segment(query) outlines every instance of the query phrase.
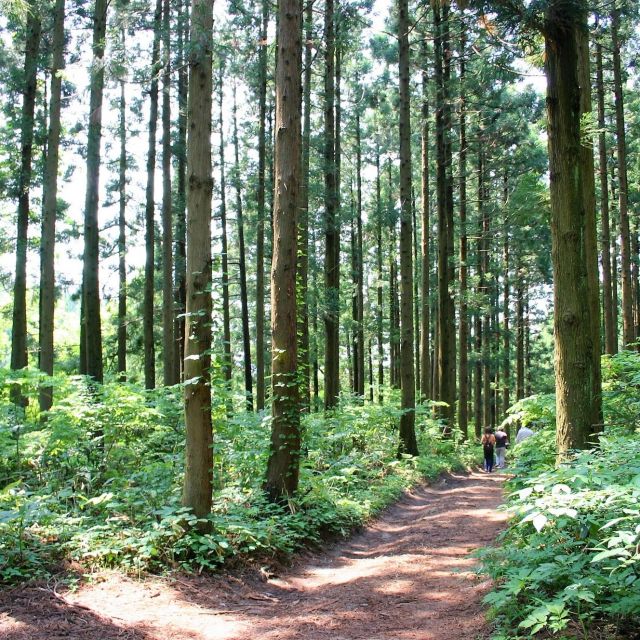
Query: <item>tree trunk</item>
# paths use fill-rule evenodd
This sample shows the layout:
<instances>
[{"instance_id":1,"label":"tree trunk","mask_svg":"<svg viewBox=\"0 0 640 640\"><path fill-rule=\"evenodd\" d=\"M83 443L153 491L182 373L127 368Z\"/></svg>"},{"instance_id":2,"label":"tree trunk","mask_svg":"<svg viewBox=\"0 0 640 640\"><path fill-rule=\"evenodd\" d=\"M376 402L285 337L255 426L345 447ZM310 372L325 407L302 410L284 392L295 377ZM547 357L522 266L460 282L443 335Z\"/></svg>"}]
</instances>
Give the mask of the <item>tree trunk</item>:
<instances>
[{"instance_id":1,"label":"tree trunk","mask_svg":"<svg viewBox=\"0 0 640 640\"><path fill-rule=\"evenodd\" d=\"M83 313L81 321L83 325L84 347L83 351L85 360L81 365L86 373L98 383L103 383L102 335L100 309L99 266L99 238L98 215L101 132L102 128L102 108L104 84L104 55L108 4L107 0L95 0L94 10L92 50L93 56L90 89L89 123L87 149L87 177L84 218L83 286Z\"/></svg>"},{"instance_id":2,"label":"tree trunk","mask_svg":"<svg viewBox=\"0 0 640 640\"><path fill-rule=\"evenodd\" d=\"M188 70L185 61L185 53L188 42L188 6L185 0L180 3L180 10L178 28L178 103L179 110L178 121L178 143L175 151L177 158L177 187L176 210L175 275L175 289L176 315L175 319L176 351L176 379L183 379L186 323L185 319L186 297L186 166Z\"/></svg>"},{"instance_id":3,"label":"tree trunk","mask_svg":"<svg viewBox=\"0 0 640 640\"><path fill-rule=\"evenodd\" d=\"M400 96L399 115L400 161L400 195L401 217L400 243L401 295L401 385L402 391L401 408L399 454L419 455L415 431L415 385L414 362L413 289L413 262L412 201L410 101L410 55L408 35L408 0L398 0L399 77L399 92Z\"/></svg>"},{"instance_id":4,"label":"tree trunk","mask_svg":"<svg viewBox=\"0 0 640 640\"><path fill-rule=\"evenodd\" d=\"M162 4L162 0L156 0L153 25L154 31L152 51L150 94L150 110L148 130L147 176L146 191L145 220L145 268L143 314L144 372L146 390L155 388L155 347L154 324L155 260L155 200L156 139L158 110L158 96L159 88L158 75L161 69L160 57L159 53L160 49Z\"/></svg>"},{"instance_id":5,"label":"tree trunk","mask_svg":"<svg viewBox=\"0 0 640 640\"><path fill-rule=\"evenodd\" d=\"M627 346L635 340L633 314L631 268L631 252L630 227L628 207L628 187L624 103L619 36L619 21L620 11L615 2L611 17L611 26L616 120L616 130L618 162L620 234L623 326L623 346Z\"/></svg>"},{"instance_id":6,"label":"tree trunk","mask_svg":"<svg viewBox=\"0 0 640 640\"><path fill-rule=\"evenodd\" d=\"M362 195L362 158L360 113L356 105L355 123L356 129L356 240L356 323L355 327L358 350L357 366L359 371L357 393L364 401L365 387L365 351L364 328L364 269L363 236Z\"/></svg>"},{"instance_id":7,"label":"tree trunk","mask_svg":"<svg viewBox=\"0 0 640 640\"><path fill-rule=\"evenodd\" d=\"M187 262L186 331L184 372L186 381L184 390L186 435L186 455L183 502L199 518L206 517L211 511L213 474L210 371L211 331L211 203L213 185L211 162L212 94L212 58L213 0L193 0L191 14L191 41L193 45L189 63L189 95L187 121L189 134L187 148Z\"/></svg>"},{"instance_id":8,"label":"tree trunk","mask_svg":"<svg viewBox=\"0 0 640 640\"><path fill-rule=\"evenodd\" d=\"M313 0L307 0L305 8L305 33L304 52L303 93L304 115L302 137L302 172L300 214L298 229L298 280L299 302L298 325L298 353L300 373L300 396L302 409L308 413L310 406L310 348L309 325L309 289L308 285L309 261L309 178L310 156L311 114L312 52L313 32Z\"/></svg>"},{"instance_id":9,"label":"tree trunk","mask_svg":"<svg viewBox=\"0 0 640 640\"><path fill-rule=\"evenodd\" d=\"M376 142L376 234L377 248L376 252L377 266L377 305L376 312L377 314L376 323L378 350L378 403L383 405L384 399L384 355L383 332L383 318L384 314L383 305L383 256L382 233L382 217L381 184L380 150L379 139L377 135Z\"/></svg>"},{"instance_id":10,"label":"tree trunk","mask_svg":"<svg viewBox=\"0 0 640 640\"><path fill-rule=\"evenodd\" d=\"M236 85L234 79L233 90L233 134L235 169L234 179L236 195L236 210L238 230L240 287L242 322L244 365L245 394L247 411L253 412L253 389L251 359L248 298L245 251L244 228L240 174L239 143L237 121L237 106Z\"/></svg>"},{"instance_id":11,"label":"tree trunk","mask_svg":"<svg viewBox=\"0 0 640 640\"><path fill-rule=\"evenodd\" d=\"M264 409L265 401L265 360L264 327L265 308L264 261L265 198L266 156L266 103L267 81L267 41L269 17L269 0L262 0L262 12L261 43L259 53L259 110L258 161L257 218L256 254L256 408L259 412Z\"/></svg>"},{"instance_id":12,"label":"tree trunk","mask_svg":"<svg viewBox=\"0 0 640 640\"><path fill-rule=\"evenodd\" d=\"M602 45L598 42L596 46L596 55L598 120L600 196L600 207L602 231L602 267L603 279L602 283L605 341L605 353L614 355L617 351L617 329L614 324L611 265L611 241L607 160L605 106L605 99L602 54Z\"/></svg>"},{"instance_id":13,"label":"tree trunk","mask_svg":"<svg viewBox=\"0 0 640 640\"><path fill-rule=\"evenodd\" d=\"M435 49L435 68L437 99L436 124L437 152L438 234L438 367L438 381L439 399L447 404L438 411L446 423L448 430L452 429L455 417L456 385L455 305L451 294L451 285L453 278L452 258L453 254L453 208L451 166L451 149L448 137L451 130L451 108L449 100L450 60L451 54L449 47L449 7L444 3L442 6L434 5Z\"/></svg>"},{"instance_id":14,"label":"tree trunk","mask_svg":"<svg viewBox=\"0 0 640 640\"><path fill-rule=\"evenodd\" d=\"M337 403L340 389L339 380L339 283L340 225L338 217L338 205L336 165L335 89L334 79L335 71L334 4L334 0L325 0L325 67L324 90L325 109L324 122L325 130L324 153L325 201L325 312L324 316L325 332L325 356L324 371L325 393L325 409L332 409Z\"/></svg>"},{"instance_id":15,"label":"tree trunk","mask_svg":"<svg viewBox=\"0 0 640 640\"><path fill-rule=\"evenodd\" d=\"M163 380L165 385L172 385L178 382L176 371L175 357L176 353L174 332L173 283L173 222L172 199L171 166L171 117L170 94L171 79L170 44L170 0L163 0L163 16L162 39L163 44L162 105L162 126L163 130L162 149L162 168L163 184L162 207L162 278L163 302L162 306Z\"/></svg>"},{"instance_id":16,"label":"tree trunk","mask_svg":"<svg viewBox=\"0 0 640 640\"><path fill-rule=\"evenodd\" d=\"M120 145L118 190L119 194L118 239L118 267L119 279L118 302L118 363L117 368L120 380L126 380L127 361L127 281L126 256L127 243L126 224L127 195L126 190L127 159L126 102L126 80L120 79L120 106L119 139ZM121 43L124 52L126 44L125 28L121 28Z\"/></svg>"},{"instance_id":17,"label":"tree trunk","mask_svg":"<svg viewBox=\"0 0 640 640\"><path fill-rule=\"evenodd\" d=\"M429 172L429 113L428 90L428 78L427 71L422 71L422 105L421 112L422 120L421 143L421 321L420 336L421 370L422 370L420 394L422 400L432 397L431 391L432 369L430 354L430 258L429 252L431 204L429 186L430 179ZM426 65L426 43L423 57Z\"/></svg>"},{"instance_id":18,"label":"tree trunk","mask_svg":"<svg viewBox=\"0 0 640 640\"><path fill-rule=\"evenodd\" d=\"M49 375L53 375L54 355L55 270L55 226L57 210L57 197L59 154L61 123L61 72L64 67L65 15L65 0L56 0L54 12L49 120L43 189L43 211L41 241L39 343L39 369ZM46 411L51 408L53 399L53 388L48 386L40 389L39 399L40 411Z\"/></svg>"},{"instance_id":19,"label":"tree trunk","mask_svg":"<svg viewBox=\"0 0 640 640\"><path fill-rule=\"evenodd\" d=\"M502 397L503 411L506 413L510 406L511 364L510 358L511 354L510 317L511 311L510 302L510 255L509 228L506 209L508 198L508 175L505 169L504 181L503 204L504 211L503 268L503 308L502 312L503 318L503 378Z\"/></svg>"},{"instance_id":20,"label":"tree trunk","mask_svg":"<svg viewBox=\"0 0 640 640\"><path fill-rule=\"evenodd\" d=\"M548 6L545 16L545 36L548 122L552 226L552 253L554 273L554 321L557 419L557 444L559 455L564 455L569 449L587 447L595 425L601 423L601 396L595 391L599 383L599 341L594 342L593 313L598 318L598 292L593 290L592 279L597 258L592 243L595 239L595 211L593 197L593 152L582 143L580 127L582 114L589 108L590 82L583 83L588 71L588 58L584 54L587 35L587 9L564 4ZM595 308L591 296L595 296Z\"/></svg>"},{"instance_id":21,"label":"tree trunk","mask_svg":"<svg viewBox=\"0 0 640 640\"><path fill-rule=\"evenodd\" d=\"M221 255L222 277L223 309L223 376L230 391L232 376L231 334L230 323L230 305L228 259L227 215L226 204L226 181L225 158L224 119L223 99L224 93L224 73L223 64L221 61L219 84L219 115L220 145L219 149L220 167L220 207L221 229ZM230 406L228 412L230 413Z\"/></svg>"},{"instance_id":22,"label":"tree trunk","mask_svg":"<svg viewBox=\"0 0 640 640\"><path fill-rule=\"evenodd\" d=\"M40 13L36 4L33 0L26 5L27 18L25 51L23 99L21 117L21 134L20 138L21 160L17 193L18 199L16 253L16 271L14 283L14 296L12 323L12 336L11 369L16 370L26 367L28 363L27 344L27 320L26 285L28 230L30 199L30 187L32 172L32 156L35 106L37 82L37 61L41 32ZM26 404L26 399L22 397L18 385L11 392L13 402Z\"/></svg>"},{"instance_id":23,"label":"tree trunk","mask_svg":"<svg viewBox=\"0 0 640 640\"><path fill-rule=\"evenodd\" d=\"M466 73L466 36L463 29L460 38L460 83L461 87L460 102L460 126L459 177L460 257L459 284L460 288L459 327L459 372L458 425L465 440L468 436L468 335L469 331L468 320L467 285L467 232L466 228L467 218L467 150L466 127L466 89L465 85Z\"/></svg>"},{"instance_id":24,"label":"tree trunk","mask_svg":"<svg viewBox=\"0 0 640 640\"><path fill-rule=\"evenodd\" d=\"M285 500L296 492L298 484L300 445L300 436L297 369L296 263L297 257L297 213L301 180L300 152L301 136L301 33L302 5L300 0L279 0L278 51L276 78L276 124L273 259L271 275L272 339L272 422L271 445L265 488L269 499L273 501Z\"/></svg>"}]
</instances>

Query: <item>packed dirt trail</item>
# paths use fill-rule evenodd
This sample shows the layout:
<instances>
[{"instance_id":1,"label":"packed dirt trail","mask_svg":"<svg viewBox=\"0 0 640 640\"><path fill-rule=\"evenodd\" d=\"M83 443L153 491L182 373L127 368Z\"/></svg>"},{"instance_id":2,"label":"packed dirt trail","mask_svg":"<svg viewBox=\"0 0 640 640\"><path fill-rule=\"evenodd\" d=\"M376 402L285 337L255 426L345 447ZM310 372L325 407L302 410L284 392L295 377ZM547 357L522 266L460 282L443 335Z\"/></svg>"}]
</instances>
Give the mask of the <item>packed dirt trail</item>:
<instances>
[{"instance_id":1,"label":"packed dirt trail","mask_svg":"<svg viewBox=\"0 0 640 640\"><path fill-rule=\"evenodd\" d=\"M492 545L507 516L495 510L501 499L502 479L498 474L447 475L434 484L416 487L362 532L329 548L326 552L301 556L294 566L275 575L265 570L231 575L179 577L172 579L127 580L112 574L73 593L43 588L22 588L0 594L0 637L4 640L54 640L65 638L88 640L134 639L139 640L277 640L474 640L489 635L481 599L490 587L489 581L473 572L478 562L469 554L479 547Z\"/></svg>"}]
</instances>

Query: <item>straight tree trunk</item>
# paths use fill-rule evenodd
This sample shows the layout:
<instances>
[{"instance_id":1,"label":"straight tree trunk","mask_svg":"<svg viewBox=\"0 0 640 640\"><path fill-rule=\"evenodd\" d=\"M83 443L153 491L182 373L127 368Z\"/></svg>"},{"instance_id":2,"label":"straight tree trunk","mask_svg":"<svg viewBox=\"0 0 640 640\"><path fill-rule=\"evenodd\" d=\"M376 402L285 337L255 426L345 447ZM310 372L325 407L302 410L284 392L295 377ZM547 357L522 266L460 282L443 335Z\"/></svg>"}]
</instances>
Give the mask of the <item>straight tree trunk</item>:
<instances>
[{"instance_id":1,"label":"straight tree trunk","mask_svg":"<svg viewBox=\"0 0 640 640\"><path fill-rule=\"evenodd\" d=\"M415 192L412 195L412 228L413 250L413 288L414 310L414 323L415 333L414 348L415 370L415 379L416 391L418 398L418 402L420 402L421 377L420 346L421 342L420 331L420 309L419 284L421 280L419 271L420 267L420 263L418 255L418 233Z\"/></svg>"},{"instance_id":2,"label":"straight tree trunk","mask_svg":"<svg viewBox=\"0 0 640 640\"><path fill-rule=\"evenodd\" d=\"M300 146L301 142L301 35L302 5L300 0L279 0L278 51L276 78L276 121L273 259L271 275L272 339L272 422L271 445L265 488L270 501L282 501L295 494L298 486L300 447L300 434L297 371L297 326L296 303L297 220L301 180Z\"/></svg>"},{"instance_id":3,"label":"straight tree trunk","mask_svg":"<svg viewBox=\"0 0 640 640\"><path fill-rule=\"evenodd\" d=\"M619 22L620 12L614 1L614 8L611 15L611 28L616 122L616 130L618 162L620 234L623 326L623 346L627 346L635 340L633 314L631 268L631 242L628 203L628 186L624 102L621 63L619 35Z\"/></svg>"},{"instance_id":4,"label":"straight tree trunk","mask_svg":"<svg viewBox=\"0 0 640 640\"><path fill-rule=\"evenodd\" d=\"M362 196L362 156L360 112L356 106L355 122L356 130L356 211L357 215L356 222L356 272L357 277L356 288L356 342L358 346L358 355L357 364L359 372L357 393L364 401L365 387L365 350L364 327L364 270Z\"/></svg>"},{"instance_id":5,"label":"straight tree trunk","mask_svg":"<svg viewBox=\"0 0 640 640\"><path fill-rule=\"evenodd\" d=\"M221 62L219 85L219 125L220 145L219 149L220 167L220 207L221 229L221 254L222 276L223 308L223 377L230 389L232 374L231 338L230 319L230 305L228 259L227 213L226 204L226 181L225 158L224 119L223 97L224 93L224 70Z\"/></svg>"},{"instance_id":6,"label":"straight tree trunk","mask_svg":"<svg viewBox=\"0 0 640 640\"><path fill-rule=\"evenodd\" d=\"M49 375L53 375L54 355L55 272L55 226L57 210L57 198L61 117L61 72L64 68L65 14L65 0L56 0L54 14L51 77L51 89L49 113L49 126L47 138L47 152L45 160L43 191L43 216L42 220L40 274L39 363L40 370ZM53 400L53 388L48 386L40 389L39 400L40 410L44 412L51 408Z\"/></svg>"},{"instance_id":7,"label":"straight tree trunk","mask_svg":"<svg viewBox=\"0 0 640 640\"><path fill-rule=\"evenodd\" d=\"M84 362L80 362L82 370L97 383L103 383L103 367L99 277L99 238L98 217L101 133L102 129L102 110L104 83L104 57L108 4L107 0L95 0L93 17L92 64L90 87L90 100L87 151L87 178L84 214L84 240L82 293L83 297L81 321L83 325L81 335L84 339L84 346L81 351L84 355Z\"/></svg>"},{"instance_id":8,"label":"straight tree trunk","mask_svg":"<svg viewBox=\"0 0 640 640\"><path fill-rule=\"evenodd\" d=\"M428 80L427 71L422 71L422 102L421 113L422 119L421 142L421 316L420 339L421 369L422 370L420 394L422 400L432 397L431 391L432 369L430 354L430 257L429 249L430 234L430 212L431 206L429 186L430 179L429 172L429 119ZM425 65L427 60L426 43L423 55Z\"/></svg>"},{"instance_id":9,"label":"straight tree trunk","mask_svg":"<svg viewBox=\"0 0 640 640\"><path fill-rule=\"evenodd\" d=\"M584 80L588 75L588 58L585 54L588 35L587 8L562 3L548 6L545 15L545 38L547 89L547 105L551 185L552 253L554 273L554 325L557 417L557 446L559 455L564 456L569 449L587 447L595 425L601 423L601 393L595 391L599 384L599 340L595 342L593 313L598 318L598 290L593 288L593 275L598 262L595 250L595 204L593 196L593 151L583 145L580 127L582 114L590 107L590 84Z\"/></svg>"},{"instance_id":10,"label":"straight tree trunk","mask_svg":"<svg viewBox=\"0 0 640 640\"><path fill-rule=\"evenodd\" d=\"M465 440L468 436L468 397L469 393L468 384L468 340L469 328L468 324L467 281L467 255L468 251L466 226L467 222L467 158L465 81L466 77L466 37L463 29L460 38L460 109L459 194L460 243L460 267L459 276L460 296L459 319L459 372L458 425Z\"/></svg>"},{"instance_id":11,"label":"straight tree trunk","mask_svg":"<svg viewBox=\"0 0 640 640\"><path fill-rule=\"evenodd\" d=\"M155 347L154 324L155 258L155 199L156 139L158 112L158 100L159 86L158 75L161 69L160 56L161 23L162 11L162 0L156 0L153 25L154 33L152 51L150 91L149 89L150 105L148 133L147 174L145 216L145 264L143 320L144 366L145 389L155 389Z\"/></svg>"},{"instance_id":12,"label":"straight tree trunk","mask_svg":"<svg viewBox=\"0 0 640 640\"><path fill-rule=\"evenodd\" d=\"M607 160L605 105L604 80L602 54L602 46L599 41L596 45L596 70L597 74L596 85L597 86L599 159L600 197L600 207L602 231L602 267L603 279L602 284L605 339L605 352L611 355L617 353L617 329L614 322L611 263L611 241Z\"/></svg>"},{"instance_id":13,"label":"straight tree trunk","mask_svg":"<svg viewBox=\"0 0 640 640\"><path fill-rule=\"evenodd\" d=\"M162 149L162 274L162 287L163 295L162 312L163 380L165 385L172 385L178 382L177 370L175 361L176 351L174 332L173 253L173 221L172 198L171 161L171 101L170 88L171 84L170 39L170 0L163 0L162 41L163 50L162 71L162 126L163 130Z\"/></svg>"},{"instance_id":14,"label":"straight tree trunk","mask_svg":"<svg viewBox=\"0 0 640 640\"><path fill-rule=\"evenodd\" d=\"M27 16L25 50L23 103L22 101L20 143L21 159L17 193L18 199L16 253L16 268L13 297L11 369L16 370L26 367L28 363L27 344L27 323L26 284L28 229L30 202L30 188L32 173L32 165L35 105L37 84L37 63L41 32L40 12L35 1L31 0L26 5ZM12 390L12 397L15 402L24 403L25 399L21 397L18 386Z\"/></svg>"},{"instance_id":15,"label":"straight tree trunk","mask_svg":"<svg viewBox=\"0 0 640 640\"><path fill-rule=\"evenodd\" d=\"M182 0L178 22L178 105L179 109L178 122L178 143L175 150L177 158L177 192L175 216L176 220L175 265L175 308L176 378L183 380L186 326L185 318L186 300L186 214L187 114L188 90L188 70L185 58L185 54L189 37L188 3Z\"/></svg>"},{"instance_id":16,"label":"straight tree trunk","mask_svg":"<svg viewBox=\"0 0 640 640\"><path fill-rule=\"evenodd\" d=\"M383 318L384 314L383 305L383 256L382 233L382 217L381 184L380 150L379 139L377 136L376 141L376 234L377 248L376 252L377 268L377 314L376 323L378 350L378 403L383 405L384 399L384 355L383 332Z\"/></svg>"},{"instance_id":17,"label":"straight tree trunk","mask_svg":"<svg viewBox=\"0 0 640 640\"><path fill-rule=\"evenodd\" d=\"M266 103L267 81L267 41L269 17L269 0L262 0L262 12L261 43L259 53L259 98L258 169L257 210L256 263L256 410L263 411L265 403L265 351L264 338L265 296L264 273L265 208L266 172Z\"/></svg>"},{"instance_id":18,"label":"straight tree trunk","mask_svg":"<svg viewBox=\"0 0 640 640\"><path fill-rule=\"evenodd\" d=\"M522 400L525 396L525 385L524 366L525 362L524 337L525 332L524 311L524 295L523 268L520 262L517 269L516 292L516 401Z\"/></svg>"},{"instance_id":19,"label":"straight tree trunk","mask_svg":"<svg viewBox=\"0 0 640 640\"><path fill-rule=\"evenodd\" d=\"M119 139L120 145L118 190L119 194L118 239L118 267L119 279L118 302L118 363L117 368L120 380L126 380L127 360L127 278L126 260L127 238L126 232L127 182L127 157L126 102L126 80L120 79L120 106ZM121 28L121 44L124 52L126 45L125 28Z\"/></svg>"},{"instance_id":20,"label":"straight tree trunk","mask_svg":"<svg viewBox=\"0 0 640 640\"><path fill-rule=\"evenodd\" d=\"M186 449L183 502L199 518L206 517L211 512L213 476L210 367L211 333L211 204L213 185L211 159L212 99L212 58L213 0L192 0L190 41L193 45L189 61L189 95L187 117L188 138L187 145L187 262L186 331L184 371L186 382L184 392L185 405Z\"/></svg>"},{"instance_id":21,"label":"straight tree trunk","mask_svg":"<svg viewBox=\"0 0 640 640\"><path fill-rule=\"evenodd\" d=\"M506 413L510 406L511 364L511 351L510 318L511 314L510 283L510 255L509 226L506 217L506 210L508 195L508 178L505 171L504 184L504 194L503 203L505 211L503 251L503 308L502 312L503 318L503 378L502 397L503 411Z\"/></svg>"},{"instance_id":22,"label":"straight tree trunk","mask_svg":"<svg viewBox=\"0 0 640 640\"><path fill-rule=\"evenodd\" d=\"M241 303L244 363L244 373L246 408L248 412L253 412L253 388L250 345L251 341L249 325L249 316L247 283L243 215L242 199L240 175L239 144L237 121L237 106L236 85L234 80L233 89L233 134L235 169L234 179L236 195L236 210L238 230L240 287Z\"/></svg>"},{"instance_id":23,"label":"straight tree trunk","mask_svg":"<svg viewBox=\"0 0 640 640\"><path fill-rule=\"evenodd\" d=\"M438 230L438 367L438 381L439 399L447 404L440 409L440 415L446 422L448 431L452 428L455 419L456 383L455 308L450 286L453 279L452 257L453 253L453 200L452 195L450 142L448 138L451 127L451 108L449 102L450 61L449 38L449 8L447 4L434 5L435 51L435 68L437 99L436 122L437 156Z\"/></svg>"},{"instance_id":24,"label":"straight tree trunk","mask_svg":"<svg viewBox=\"0 0 640 640\"><path fill-rule=\"evenodd\" d=\"M414 360L413 291L413 262L412 201L410 99L410 55L408 33L408 0L398 0L399 80L400 103L399 108L400 168L400 188L401 224L400 236L401 286L401 385L402 391L401 408L399 454L419 455L415 431L415 383Z\"/></svg>"},{"instance_id":25,"label":"straight tree trunk","mask_svg":"<svg viewBox=\"0 0 640 640\"><path fill-rule=\"evenodd\" d=\"M302 409L307 412L310 410L311 395L310 386L310 348L309 325L309 289L308 285L309 273L309 179L310 157L311 113L312 51L313 31L313 0L307 0L305 7L305 33L303 79L303 96L304 114L302 136L302 170L300 217L298 228L298 280L299 302L298 325L298 353L300 373L300 397Z\"/></svg>"},{"instance_id":26,"label":"straight tree trunk","mask_svg":"<svg viewBox=\"0 0 640 640\"><path fill-rule=\"evenodd\" d=\"M324 372L325 394L325 410L333 408L337 403L340 389L339 380L339 280L340 228L338 216L338 197L336 156L335 73L334 0L325 0L325 67L324 90L325 111L324 118L325 137L324 145L325 213L325 312L324 316L325 332L325 355Z\"/></svg>"}]
</instances>

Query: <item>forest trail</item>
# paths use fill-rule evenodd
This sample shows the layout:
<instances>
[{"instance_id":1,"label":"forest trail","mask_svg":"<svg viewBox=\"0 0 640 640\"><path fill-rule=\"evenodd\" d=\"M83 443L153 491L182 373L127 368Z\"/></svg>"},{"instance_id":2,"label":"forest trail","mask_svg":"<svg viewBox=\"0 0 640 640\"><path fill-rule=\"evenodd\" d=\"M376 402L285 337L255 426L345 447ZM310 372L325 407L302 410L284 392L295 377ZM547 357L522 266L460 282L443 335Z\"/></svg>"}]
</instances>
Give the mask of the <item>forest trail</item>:
<instances>
[{"instance_id":1,"label":"forest trail","mask_svg":"<svg viewBox=\"0 0 640 640\"><path fill-rule=\"evenodd\" d=\"M22 588L0 594L0 636L5 640L116 640L330 640L473 640L487 637L488 629L481 600L491 583L473 572L478 562L468 554L475 549L492 544L507 519L504 513L495 511L502 498L502 476L473 473L469 475L447 475L434 484L416 487L362 531L348 540L337 543L324 552L301 556L294 566L275 575L253 573L215 576L181 576L175 579L150 578L141 582L111 575L74 593L59 594L53 589Z\"/></svg>"}]
</instances>

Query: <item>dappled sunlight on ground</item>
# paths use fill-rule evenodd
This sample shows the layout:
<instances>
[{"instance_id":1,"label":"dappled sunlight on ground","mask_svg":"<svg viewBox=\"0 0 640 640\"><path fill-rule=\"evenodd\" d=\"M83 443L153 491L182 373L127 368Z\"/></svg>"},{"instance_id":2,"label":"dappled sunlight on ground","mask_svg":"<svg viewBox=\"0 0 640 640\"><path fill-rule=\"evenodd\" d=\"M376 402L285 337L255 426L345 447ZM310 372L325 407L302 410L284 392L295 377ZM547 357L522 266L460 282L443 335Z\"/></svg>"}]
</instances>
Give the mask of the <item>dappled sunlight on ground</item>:
<instances>
[{"instance_id":1,"label":"dappled sunlight on ground","mask_svg":"<svg viewBox=\"0 0 640 640\"><path fill-rule=\"evenodd\" d=\"M261 572L134 580L110 573L75 593L58 594L54 589L22 589L0 597L0 636L5 640L56 640L63 637L78 640L254 640L460 640L486 637L487 631L481 600L491 584L474 573L477 561L469 552L492 543L507 517L495 508L501 501L501 477L476 473L469 475L449 475L430 486L421 486L410 492L362 532L347 541L330 546L325 553L301 557L293 568L280 573L272 566L268 581Z\"/></svg>"}]
</instances>

